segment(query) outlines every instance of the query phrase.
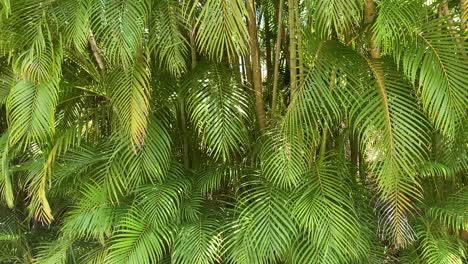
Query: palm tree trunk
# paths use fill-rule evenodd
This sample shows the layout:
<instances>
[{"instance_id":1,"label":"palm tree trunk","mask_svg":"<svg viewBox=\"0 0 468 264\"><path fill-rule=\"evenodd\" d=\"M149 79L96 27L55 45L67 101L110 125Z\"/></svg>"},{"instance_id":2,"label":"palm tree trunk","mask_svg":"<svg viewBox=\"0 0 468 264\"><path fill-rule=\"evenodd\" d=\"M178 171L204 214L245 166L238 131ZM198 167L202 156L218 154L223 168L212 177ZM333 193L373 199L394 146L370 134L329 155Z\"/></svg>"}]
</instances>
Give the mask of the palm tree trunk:
<instances>
[{"instance_id":1,"label":"palm tree trunk","mask_svg":"<svg viewBox=\"0 0 468 264\"><path fill-rule=\"evenodd\" d=\"M180 117L182 137L183 143L182 141L183 160L184 168L189 169L190 167L189 144L189 138L187 130L187 126L185 104L183 99L179 96ZM191 53L191 69L194 70L198 63L197 58L197 54L195 38L196 34L196 28L195 25L189 35L190 39Z\"/></svg>"},{"instance_id":2,"label":"palm tree trunk","mask_svg":"<svg viewBox=\"0 0 468 264\"><path fill-rule=\"evenodd\" d=\"M300 14L299 1L297 1L296 10L296 19L297 49L298 58L299 78L299 85L302 85L304 82L304 71L303 62L302 41L302 35Z\"/></svg>"},{"instance_id":3,"label":"palm tree trunk","mask_svg":"<svg viewBox=\"0 0 468 264\"><path fill-rule=\"evenodd\" d=\"M379 48L378 48L376 43L375 36L372 31L371 28L372 23L373 23L376 16L376 7L374 1L375 0L365 0L364 15L364 25L368 26L371 35L370 46L370 54L371 58L379 58L381 57Z\"/></svg>"},{"instance_id":4,"label":"palm tree trunk","mask_svg":"<svg viewBox=\"0 0 468 264\"><path fill-rule=\"evenodd\" d=\"M461 20L460 27L462 36L467 36L464 34L468 25L468 1L466 0L460 0L460 10L461 10L460 14ZM464 40L463 38L462 40Z\"/></svg>"},{"instance_id":5,"label":"palm tree trunk","mask_svg":"<svg viewBox=\"0 0 468 264\"><path fill-rule=\"evenodd\" d=\"M267 78L267 82L268 88L270 87L273 76L272 54L272 50L271 43L272 35L270 25L270 18L269 13L267 8L265 6L264 11L264 17L265 43L265 49L266 53L265 58L266 62Z\"/></svg>"},{"instance_id":6,"label":"palm tree trunk","mask_svg":"<svg viewBox=\"0 0 468 264\"><path fill-rule=\"evenodd\" d=\"M104 75L105 72L105 68L104 61L101 54L101 51L98 46L95 39L93 32L90 29L88 40L89 43L94 57L97 63L99 68Z\"/></svg>"},{"instance_id":7,"label":"palm tree trunk","mask_svg":"<svg viewBox=\"0 0 468 264\"><path fill-rule=\"evenodd\" d=\"M277 100L278 81L279 75L279 68L281 52L281 46L283 29L282 16L283 12L284 0L280 0L279 2L278 15L278 30L275 49L275 55L274 70L273 81L272 102L271 106L272 116L276 116L275 115Z\"/></svg>"},{"instance_id":8,"label":"palm tree trunk","mask_svg":"<svg viewBox=\"0 0 468 264\"><path fill-rule=\"evenodd\" d=\"M295 17L295 0L288 0L288 4L289 26L289 49L290 57L289 55L290 64L289 62L290 72L290 91L292 95L296 90L297 71L296 60L296 33L295 26L296 28Z\"/></svg>"},{"instance_id":9,"label":"palm tree trunk","mask_svg":"<svg viewBox=\"0 0 468 264\"><path fill-rule=\"evenodd\" d=\"M256 24L255 7L255 0L247 0L247 10L249 19L248 22L249 35L251 43L252 72L253 84L255 92L255 107L257 120L260 130L264 130L266 126L266 122L264 106L263 101L263 92L261 72L260 57L259 51L258 36L257 28Z\"/></svg>"}]
</instances>

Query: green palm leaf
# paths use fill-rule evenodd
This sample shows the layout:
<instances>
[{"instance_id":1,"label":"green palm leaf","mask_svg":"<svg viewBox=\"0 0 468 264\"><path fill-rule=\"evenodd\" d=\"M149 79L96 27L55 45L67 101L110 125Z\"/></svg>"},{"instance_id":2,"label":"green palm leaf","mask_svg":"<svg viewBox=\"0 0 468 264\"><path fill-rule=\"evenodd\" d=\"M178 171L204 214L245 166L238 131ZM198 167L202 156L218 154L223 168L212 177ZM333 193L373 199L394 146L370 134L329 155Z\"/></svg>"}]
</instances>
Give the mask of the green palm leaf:
<instances>
[{"instance_id":1,"label":"green palm leaf","mask_svg":"<svg viewBox=\"0 0 468 264\"><path fill-rule=\"evenodd\" d=\"M53 83L43 84L36 85L29 81L25 80L19 80L11 91L7 103L7 108L9 117L10 131L11 129L10 143L15 144L21 141L25 145L32 141L46 141L48 136L54 132L54 115L57 98L57 84Z\"/></svg>"},{"instance_id":2,"label":"green palm leaf","mask_svg":"<svg viewBox=\"0 0 468 264\"><path fill-rule=\"evenodd\" d=\"M102 243L106 239L110 237L116 224L119 220L119 210L123 211L123 208L119 208L119 206L111 201L103 188L96 185L87 184L82 191L82 196L79 201L79 203L70 210L64 221L63 234L69 238L78 239L82 238L87 239L99 239Z\"/></svg>"},{"instance_id":3,"label":"green palm leaf","mask_svg":"<svg viewBox=\"0 0 468 264\"><path fill-rule=\"evenodd\" d=\"M232 230L227 231L228 241L227 249L229 257L233 263L262 263L265 261L272 261L284 258L288 248L297 232L297 228L290 211L290 203L288 195L283 191L270 185L269 183L255 182L255 185L251 185L248 191L240 202L241 210L238 223L232 226Z\"/></svg>"},{"instance_id":4,"label":"green palm leaf","mask_svg":"<svg viewBox=\"0 0 468 264\"><path fill-rule=\"evenodd\" d=\"M353 0L349 1L345 0L327 0L323 1L308 1L316 6L313 7L315 11L314 16L316 23L314 26L318 33L325 38L329 38L333 32L340 36L341 36L357 27L360 23L363 11L363 1L359 1Z\"/></svg>"},{"instance_id":5,"label":"green palm leaf","mask_svg":"<svg viewBox=\"0 0 468 264\"><path fill-rule=\"evenodd\" d=\"M207 215L200 215L199 219L193 222L182 225L181 229L175 239L174 246L172 252L172 261L175 263L179 263L183 264L188 263L200 264L217 263L221 262L221 247L222 243L221 230L221 222L213 216Z\"/></svg>"},{"instance_id":6,"label":"green palm leaf","mask_svg":"<svg viewBox=\"0 0 468 264\"><path fill-rule=\"evenodd\" d=\"M421 257L425 263L432 264L462 264L466 259L466 246L462 241L458 241L457 238L452 238L438 235L437 232L435 232L433 224L428 222L424 222L418 226L417 230L418 235L421 240L421 243L419 248L421 252Z\"/></svg>"},{"instance_id":7,"label":"green palm leaf","mask_svg":"<svg viewBox=\"0 0 468 264\"><path fill-rule=\"evenodd\" d=\"M186 68L186 60L188 53L188 42L184 34L183 30L187 31L185 21L182 13L182 9L178 1L170 0L166 0L162 1L159 1L155 8L158 11L154 15L153 22L151 23L149 44L151 49L156 51L158 59L160 65L169 70L173 75L178 76L185 72Z\"/></svg>"},{"instance_id":8,"label":"green palm leaf","mask_svg":"<svg viewBox=\"0 0 468 264\"><path fill-rule=\"evenodd\" d=\"M293 203L292 211L299 224L305 231L305 236L301 242L299 239L298 250L294 249L293 256L299 258L298 263L308 263L312 262L323 263L344 263L364 258L368 254L366 241L359 238L364 231L359 222L354 206L353 202L349 197L351 190L346 184L344 177L347 173L347 169L336 161L337 157L333 155L328 155L318 159L312 168L306 173L307 183L302 185L295 195L296 197ZM312 249L301 248L310 246Z\"/></svg>"},{"instance_id":9,"label":"green palm leaf","mask_svg":"<svg viewBox=\"0 0 468 264\"><path fill-rule=\"evenodd\" d=\"M121 65L125 68L131 68L139 55L144 38L144 33L149 10L148 1L144 0L127 0L113 1L107 0L103 1L99 0L92 0L91 9L91 27L101 45L105 55L109 58L110 62L114 64Z\"/></svg>"},{"instance_id":10,"label":"green palm leaf","mask_svg":"<svg viewBox=\"0 0 468 264\"><path fill-rule=\"evenodd\" d=\"M171 226L158 226L144 218L143 213L135 209L131 209L118 226L118 231L113 237L112 245L110 247L110 252L106 259L106 263L152 263L157 262L162 258L167 246L173 241L173 235Z\"/></svg>"},{"instance_id":11,"label":"green palm leaf","mask_svg":"<svg viewBox=\"0 0 468 264\"><path fill-rule=\"evenodd\" d=\"M187 93L187 104L190 116L201 137L202 142L207 145L208 153L212 154L214 158L219 159L227 160L231 153L242 151L243 147L248 142L247 127L246 126L249 114L249 105L248 96L244 88L236 82L235 77L221 65L214 65L208 68L201 65L198 72L188 84Z\"/></svg>"},{"instance_id":12,"label":"green palm leaf","mask_svg":"<svg viewBox=\"0 0 468 264\"><path fill-rule=\"evenodd\" d=\"M262 175L268 179L274 184L282 188L293 189L303 182L308 163L311 156L311 143L304 139L302 140L297 137L292 136L288 137L279 133L273 132L262 145L261 155L262 165Z\"/></svg>"},{"instance_id":13,"label":"green palm leaf","mask_svg":"<svg viewBox=\"0 0 468 264\"><path fill-rule=\"evenodd\" d=\"M414 236L406 215L413 207L411 200L422 198L418 183L414 179L416 167L426 158L428 145L427 124L416 103L416 99L412 96L411 85L403 79L391 63L382 61L368 61L375 80L373 89L369 89L367 93L362 100L362 107L355 121L355 125L362 127L361 146L363 152L368 153L370 161L370 169L373 173L377 188L381 196L382 201L383 224L386 231L392 238L396 245L403 246L409 242Z\"/></svg>"},{"instance_id":14,"label":"green palm leaf","mask_svg":"<svg viewBox=\"0 0 468 264\"><path fill-rule=\"evenodd\" d=\"M63 30L62 33L63 38L67 47L74 47L80 51L86 51L90 29L90 0L69 0L65 1L60 1L58 8L58 17L61 26Z\"/></svg>"},{"instance_id":15,"label":"green palm leaf","mask_svg":"<svg viewBox=\"0 0 468 264\"><path fill-rule=\"evenodd\" d=\"M219 61L223 58L226 53L229 58L245 54L248 50L248 32L244 20L247 15L246 7L244 1L238 0L206 0L202 5L200 14L198 17L196 25L198 29L196 39L198 49L206 53L209 57ZM193 9L196 9L200 1L194 1L194 5Z\"/></svg>"},{"instance_id":16,"label":"green palm leaf","mask_svg":"<svg viewBox=\"0 0 468 264\"><path fill-rule=\"evenodd\" d=\"M116 69L108 76L108 87L111 100L117 115L118 121L124 133L131 141L135 145L141 148L144 143L147 132L149 110L150 74L148 71L148 58L145 54L141 54L138 61L134 64L130 70L120 69Z\"/></svg>"}]
</instances>

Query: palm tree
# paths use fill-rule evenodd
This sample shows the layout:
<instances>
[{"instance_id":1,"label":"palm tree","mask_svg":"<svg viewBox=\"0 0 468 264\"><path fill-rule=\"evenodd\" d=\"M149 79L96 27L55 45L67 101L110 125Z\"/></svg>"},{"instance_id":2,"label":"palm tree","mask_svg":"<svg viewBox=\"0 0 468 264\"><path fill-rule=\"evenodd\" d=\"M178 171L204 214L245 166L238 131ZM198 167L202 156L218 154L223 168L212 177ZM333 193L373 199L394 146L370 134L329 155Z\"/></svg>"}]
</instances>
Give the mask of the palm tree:
<instances>
[{"instance_id":1,"label":"palm tree","mask_svg":"<svg viewBox=\"0 0 468 264\"><path fill-rule=\"evenodd\" d=\"M0 0L0 157L0 263L413 263L465 263L468 259L468 88L467 1L438 0L257 0Z\"/></svg>"}]
</instances>

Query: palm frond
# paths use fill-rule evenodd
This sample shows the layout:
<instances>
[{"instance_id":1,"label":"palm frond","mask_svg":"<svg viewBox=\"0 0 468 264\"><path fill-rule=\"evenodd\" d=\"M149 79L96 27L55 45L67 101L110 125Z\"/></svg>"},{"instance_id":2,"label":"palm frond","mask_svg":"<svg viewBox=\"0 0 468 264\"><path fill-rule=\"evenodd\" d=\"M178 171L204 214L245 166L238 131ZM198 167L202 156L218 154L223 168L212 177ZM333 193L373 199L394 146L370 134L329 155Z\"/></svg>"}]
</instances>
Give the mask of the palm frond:
<instances>
[{"instance_id":1,"label":"palm frond","mask_svg":"<svg viewBox=\"0 0 468 264\"><path fill-rule=\"evenodd\" d=\"M244 1L238 0L208 0L203 3L200 14L198 17L196 25L198 29L196 39L198 49L206 53L211 58L220 61L226 54L230 59L245 54L248 50L248 33L245 21L247 14L246 7ZM201 1L194 1L194 8L195 10Z\"/></svg>"},{"instance_id":2,"label":"palm frond","mask_svg":"<svg viewBox=\"0 0 468 264\"><path fill-rule=\"evenodd\" d=\"M72 241L65 239L58 239L46 244L44 244L39 247L39 251L35 257L34 263L57 264L62 264L69 263L70 259L69 252L72 246Z\"/></svg>"},{"instance_id":3,"label":"palm frond","mask_svg":"<svg viewBox=\"0 0 468 264\"><path fill-rule=\"evenodd\" d=\"M172 252L172 261L177 263L186 264L190 263L199 264L219 263L221 259L222 240L221 235L221 222L215 217L208 215L201 215L197 221L182 225L175 240Z\"/></svg>"},{"instance_id":4,"label":"palm frond","mask_svg":"<svg viewBox=\"0 0 468 264\"><path fill-rule=\"evenodd\" d=\"M313 17L315 18L316 22L314 26L315 30L324 38L330 38L333 32L339 36L343 36L351 31L359 25L363 14L363 1L359 1L353 0L349 1L343 0L327 0L325 1L316 1L318 2L311 1L309 2L317 5L313 7L315 11Z\"/></svg>"},{"instance_id":5,"label":"palm frond","mask_svg":"<svg viewBox=\"0 0 468 264\"><path fill-rule=\"evenodd\" d=\"M290 211L291 205L289 198L286 192L273 186L265 182L258 181L251 185L249 192L245 194L240 202L241 210L238 223L233 225L231 230L227 231L228 240L227 251L228 257L234 263L244 262L245 263L262 263L266 261L273 261L283 259L298 230Z\"/></svg>"},{"instance_id":6,"label":"palm frond","mask_svg":"<svg viewBox=\"0 0 468 264\"><path fill-rule=\"evenodd\" d=\"M148 1L144 0L100 1L102 0L93 0L90 7L91 19L91 28L95 34L97 39L101 45L105 55L112 64L121 65L125 68L132 68L139 55L144 39L145 27L147 23L147 19L149 10Z\"/></svg>"},{"instance_id":7,"label":"palm frond","mask_svg":"<svg viewBox=\"0 0 468 264\"><path fill-rule=\"evenodd\" d=\"M432 264L460 264L464 263L466 251L466 245L464 245L462 241L457 241L457 238L453 238L441 236L434 232L432 224L427 222L423 222L422 224L418 225L417 232L421 240L420 249L421 253L421 257L425 263Z\"/></svg>"},{"instance_id":8,"label":"palm frond","mask_svg":"<svg viewBox=\"0 0 468 264\"><path fill-rule=\"evenodd\" d=\"M146 263L157 262L162 258L167 246L173 242L173 234L171 225L163 226L158 226L142 216L145 215L136 209L131 209L118 226L118 230L113 237L112 243L109 249L110 252L106 259L106 262L111 263Z\"/></svg>"},{"instance_id":9,"label":"palm frond","mask_svg":"<svg viewBox=\"0 0 468 264\"><path fill-rule=\"evenodd\" d=\"M375 80L373 88L369 90L362 100L362 108L356 118L355 123L356 128L361 127L361 148L364 153L368 153L370 161L370 169L373 173L377 188L382 200L383 226L391 236L396 245L403 246L411 241L414 236L406 215L413 207L411 200L421 198L420 188L414 177L416 166L421 163L427 156L428 141L427 124L416 103L416 99L412 96L411 85L403 79L391 63L382 61L368 61Z\"/></svg>"},{"instance_id":10,"label":"palm frond","mask_svg":"<svg viewBox=\"0 0 468 264\"><path fill-rule=\"evenodd\" d=\"M106 239L110 237L116 224L118 223L121 212L123 209L111 201L103 188L95 185L87 184L81 192L82 197L80 199L78 204L73 207L66 216L64 220L63 235L71 239L97 239L102 242Z\"/></svg>"},{"instance_id":11,"label":"palm frond","mask_svg":"<svg viewBox=\"0 0 468 264\"><path fill-rule=\"evenodd\" d=\"M179 1L169 0L164 1L160 1L155 7L157 11L154 15L153 22L151 23L149 43L150 49L156 52L158 60L158 64L162 66L174 75L177 76L181 75L186 69L186 60L188 53L188 42L183 31L187 32L186 24L183 15Z\"/></svg>"},{"instance_id":12,"label":"palm frond","mask_svg":"<svg viewBox=\"0 0 468 264\"><path fill-rule=\"evenodd\" d=\"M261 151L262 169L262 175L276 185L283 188L289 189L293 189L303 182L308 163L312 157L310 156L311 154L313 144L305 139L300 139L296 136L286 136L280 133L274 132L263 142Z\"/></svg>"},{"instance_id":13,"label":"palm frond","mask_svg":"<svg viewBox=\"0 0 468 264\"><path fill-rule=\"evenodd\" d=\"M465 187L456 193L452 194L443 201L438 204L432 205L427 208L427 214L434 219L436 219L441 223L448 227L452 228L454 230L468 230L468 188Z\"/></svg>"},{"instance_id":14,"label":"palm frond","mask_svg":"<svg viewBox=\"0 0 468 264\"><path fill-rule=\"evenodd\" d=\"M336 156L332 155L326 155L318 159L310 170L306 173L306 178L309 179L299 190L293 203L292 211L300 226L306 231L303 240L299 241L298 248L311 246L312 250L303 251L299 250L294 255L302 259L302 263L318 262L322 263L344 263L365 258L368 253L368 247L365 240L359 238L365 230L362 228L356 213L353 202L348 196L351 192L350 188L346 186L344 176L348 173L346 167L341 166L336 160Z\"/></svg>"},{"instance_id":15,"label":"palm frond","mask_svg":"<svg viewBox=\"0 0 468 264\"><path fill-rule=\"evenodd\" d=\"M58 5L58 14L57 18L60 22L59 21L62 31L62 35L65 42L65 46L70 47L74 47L81 52L86 51L86 48L90 31L90 0L70 0L66 1L61 1Z\"/></svg>"},{"instance_id":16,"label":"palm frond","mask_svg":"<svg viewBox=\"0 0 468 264\"><path fill-rule=\"evenodd\" d=\"M244 88L236 82L235 77L221 65L213 65L206 69L204 65L200 65L199 71L188 84L187 91L187 107L191 118L201 137L202 142L207 145L208 151L215 158L225 160L234 152L241 152L248 140L247 129L247 123L249 112L249 103L248 96Z\"/></svg>"},{"instance_id":17,"label":"palm frond","mask_svg":"<svg viewBox=\"0 0 468 264\"><path fill-rule=\"evenodd\" d=\"M118 122L126 136L130 139L133 144L141 148L144 143L147 132L149 109L150 74L148 70L148 57L144 54L140 54L139 60L134 64L130 70L121 69L117 69L110 73L108 83L108 87L111 100L117 115Z\"/></svg>"}]
</instances>

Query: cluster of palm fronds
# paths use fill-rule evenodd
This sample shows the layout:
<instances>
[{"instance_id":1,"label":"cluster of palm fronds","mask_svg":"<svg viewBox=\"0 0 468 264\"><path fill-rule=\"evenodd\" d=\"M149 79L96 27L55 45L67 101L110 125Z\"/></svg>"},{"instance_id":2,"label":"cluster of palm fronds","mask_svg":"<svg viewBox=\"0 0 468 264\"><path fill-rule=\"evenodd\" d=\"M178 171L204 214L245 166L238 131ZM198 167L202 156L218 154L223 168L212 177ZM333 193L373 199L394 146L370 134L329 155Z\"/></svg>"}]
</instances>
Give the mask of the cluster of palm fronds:
<instances>
[{"instance_id":1,"label":"cluster of palm fronds","mask_svg":"<svg viewBox=\"0 0 468 264\"><path fill-rule=\"evenodd\" d=\"M0 195L0 262L13 263L407 263L462 264L468 260L468 50L467 39L468 1L428 0L37 0L0 0Z\"/></svg>"}]
</instances>

